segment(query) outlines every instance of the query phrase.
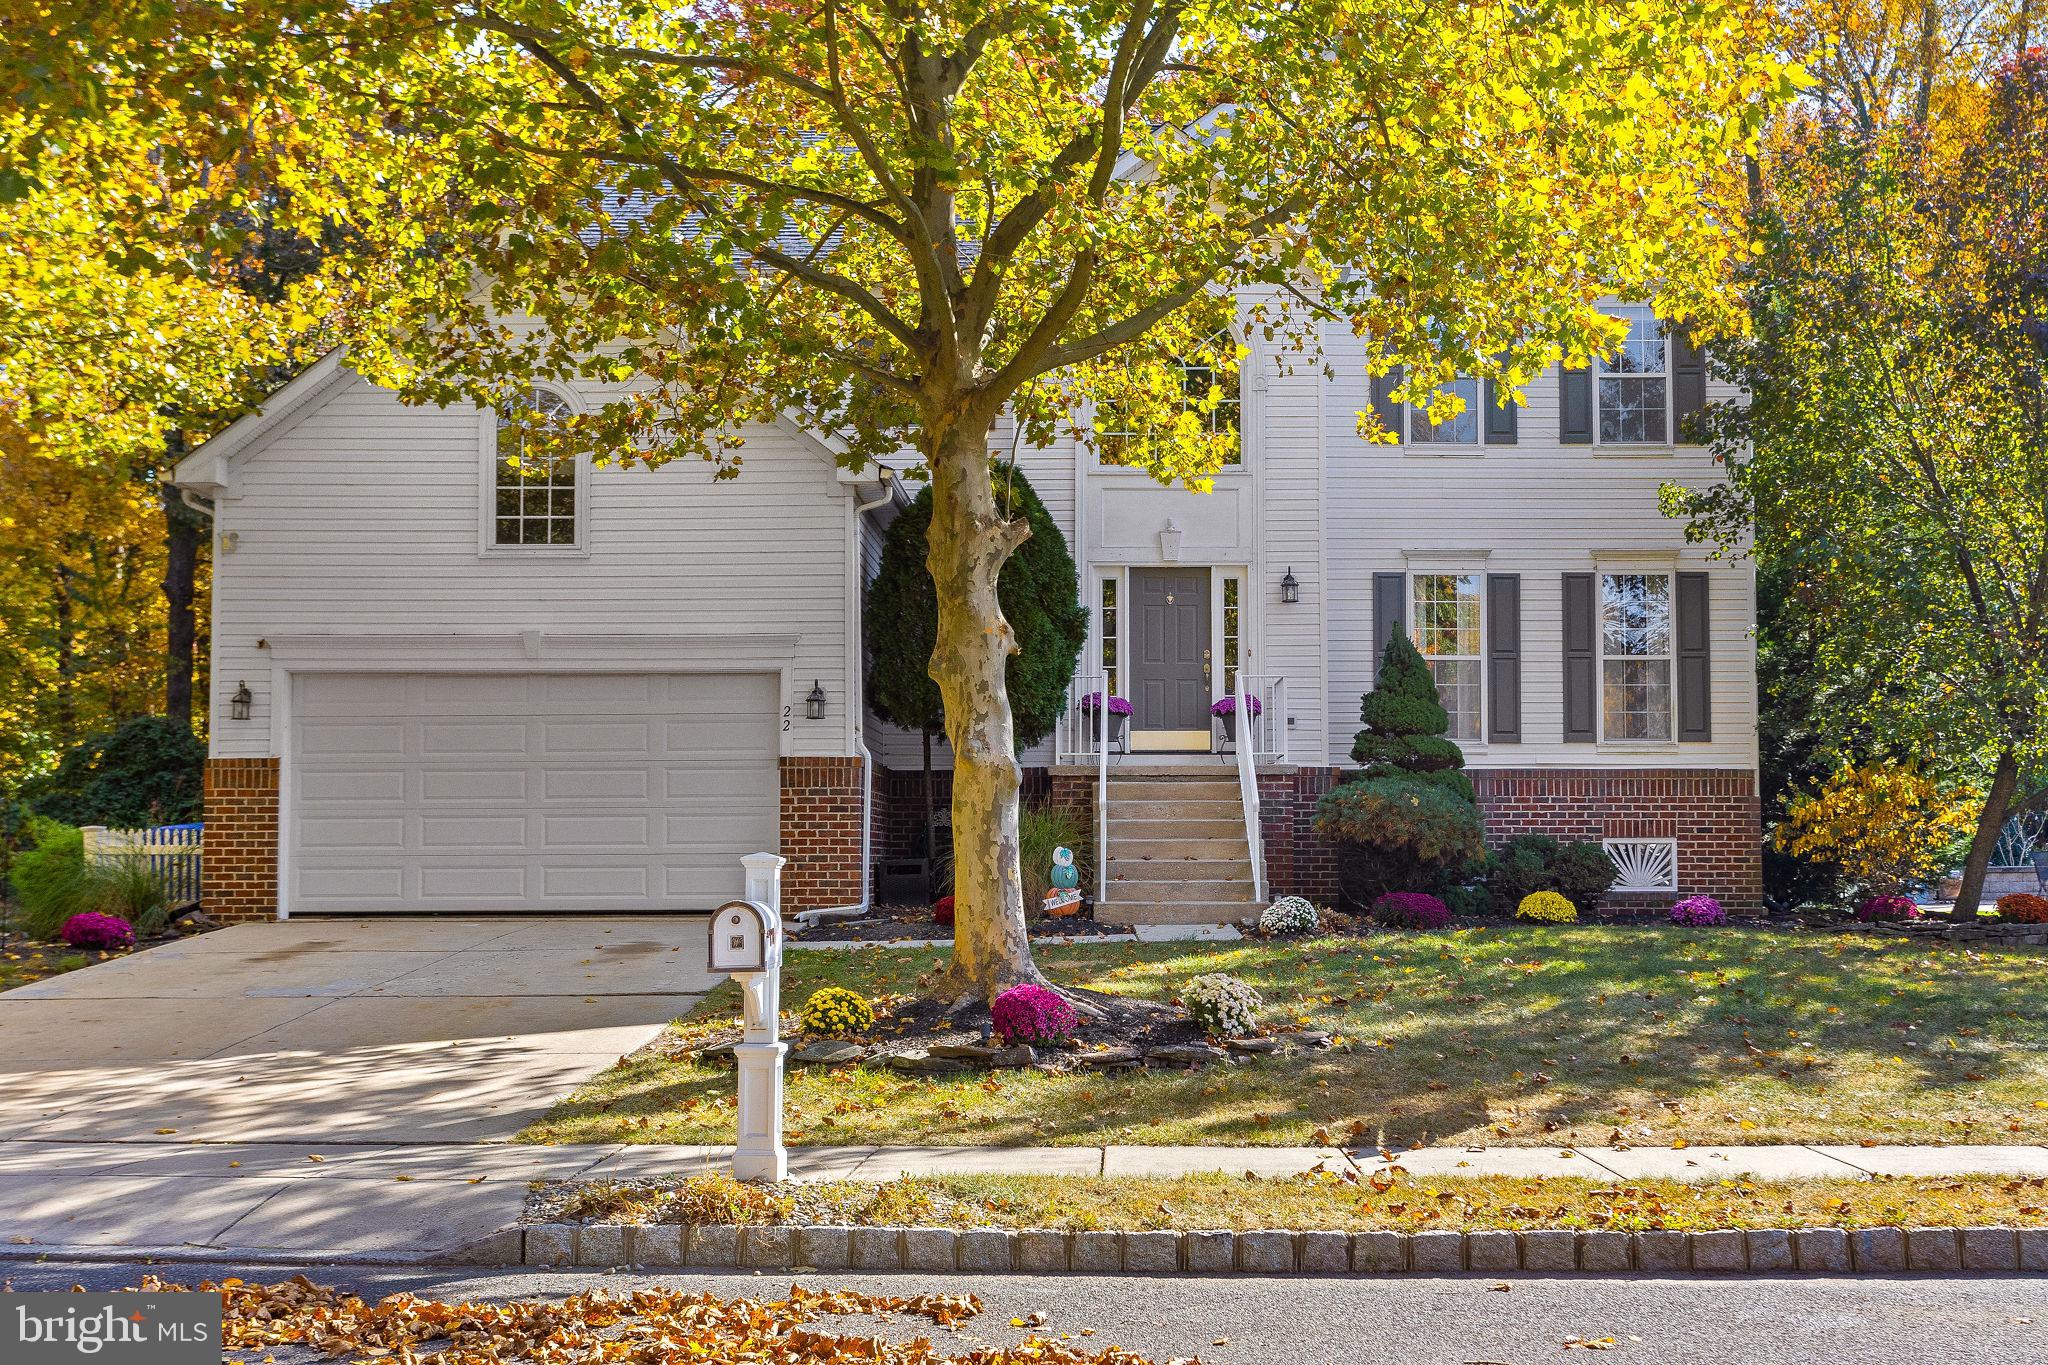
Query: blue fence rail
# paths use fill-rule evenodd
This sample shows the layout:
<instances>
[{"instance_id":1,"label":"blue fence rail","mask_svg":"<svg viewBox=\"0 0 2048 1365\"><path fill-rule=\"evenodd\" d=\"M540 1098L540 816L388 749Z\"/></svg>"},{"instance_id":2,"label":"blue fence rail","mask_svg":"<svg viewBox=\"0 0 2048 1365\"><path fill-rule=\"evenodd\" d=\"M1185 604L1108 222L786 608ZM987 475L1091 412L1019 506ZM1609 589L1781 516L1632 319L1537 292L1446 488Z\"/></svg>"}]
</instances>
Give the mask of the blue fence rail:
<instances>
[{"instance_id":1,"label":"blue fence rail","mask_svg":"<svg viewBox=\"0 0 2048 1365\"><path fill-rule=\"evenodd\" d=\"M84 854L88 861L110 861L133 858L142 860L163 883L169 904L177 908L200 900L200 876L203 824L187 823L128 830L91 826L84 827Z\"/></svg>"}]
</instances>

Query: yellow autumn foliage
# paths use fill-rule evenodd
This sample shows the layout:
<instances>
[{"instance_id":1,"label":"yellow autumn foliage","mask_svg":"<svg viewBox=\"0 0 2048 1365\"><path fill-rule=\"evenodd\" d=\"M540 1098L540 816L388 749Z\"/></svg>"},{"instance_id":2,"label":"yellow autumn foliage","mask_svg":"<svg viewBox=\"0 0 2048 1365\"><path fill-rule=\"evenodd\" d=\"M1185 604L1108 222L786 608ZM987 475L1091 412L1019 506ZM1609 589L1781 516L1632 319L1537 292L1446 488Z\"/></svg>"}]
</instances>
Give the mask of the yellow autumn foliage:
<instances>
[{"instance_id":1,"label":"yellow autumn foliage","mask_svg":"<svg viewBox=\"0 0 2048 1365\"><path fill-rule=\"evenodd\" d=\"M1809 794L1794 801L1774 836L1775 847L1796 857L1838 863L1851 881L1872 894L1894 893L1939 871L1940 854L1972 827L1981 793L1945 786L1910 764L1876 762L1840 768Z\"/></svg>"}]
</instances>

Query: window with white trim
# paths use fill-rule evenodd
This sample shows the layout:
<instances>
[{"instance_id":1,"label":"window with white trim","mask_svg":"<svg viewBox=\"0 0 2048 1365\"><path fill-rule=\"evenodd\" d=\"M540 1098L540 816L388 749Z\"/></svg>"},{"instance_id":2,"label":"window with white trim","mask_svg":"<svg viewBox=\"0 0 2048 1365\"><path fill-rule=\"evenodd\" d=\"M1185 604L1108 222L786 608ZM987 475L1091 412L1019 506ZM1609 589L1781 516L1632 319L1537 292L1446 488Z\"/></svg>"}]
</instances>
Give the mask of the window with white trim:
<instances>
[{"instance_id":1,"label":"window with white trim","mask_svg":"<svg viewBox=\"0 0 2048 1365\"><path fill-rule=\"evenodd\" d=\"M1441 701L1450 718L1449 737L1458 741L1477 742L1482 736L1483 683L1482 576L1475 573L1416 573L1411 576L1412 639L1430 668Z\"/></svg>"},{"instance_id":2,"label":"window with white trim","mask_svg":"<svg viewBox=\"0 0 2048 1365\"><path fill-rule=\"evenodd\" d=\"M1100 596L1100 639L1102 664L1107 692L1112 696L1119 695L1118 612L1118 577L1111 575L1101 579Z\"/></svg>"},{"instance_id":3,"label":"window with white trim","mask_svg":"<svg viewBox=\"0 0 2048 1365\"><path fill-rule=\"evenodd\" d=\"M1669 444L1670 348L1662 327L1651 308L1644 305L1624 305L1613 313L1628 324L1628 332L1613 356L1598 359L1595 389L1598 441L1604 445L1662 445Z\"/></svg>"},{"instance_id":4,"label":"window with white trim","mask_svg":"<svg viewBox=\"0 0 2048 1365\"><path fill-rule=\"evenodd\" d=\"M581 462L573 457L551 457L540 451L537 433L571 413L569 401L551 389L529 389L517 403L504 404L496 410L492 496L492 546L502 548L545 546L574 549L579 543L579 503L581 496Z\"/></svg>"},{"instance_id":5,"label":"window with white trim","mask_svg":"<svg viewBox=\"0 0 2048 1365\"><path fill-rule=\"evenodd\" d=\"M1221 656L1223 667L1223 695L1235 696L1237 691L1243 616L1242 612L1241 581L1237 574L1223 576L1221 600Z\"/></svg>"},{"instance_id":6,"label":"window with white trim","mask_svg":"<svg viewBox=\"0 0 2048 1365\"><path fill-rule=\"evenodd\" d=\"M1480 385L1476 378L1458 377L1440 386L1430 412L1446 414L1440 421L1432 421L1430 415L1411 403L1406 412L1407 440L1410 444L1442 446L1477 446L1483 444L1484 427L1481 418ZM1455 395L1465 406L1456 416L1447 416L1451 404L1444 401L1444 395Z\"/></svg>"},{"instance_id":7,"label":"window with white trim","mask_svg":"<svg viewBox=\"0 0 2048 1365\"><path fill-rule=\"evenodd\" d=\"M1239 365L1218 366L1198 361L1186 361L1175 366L1180 382L1179 412L1193 414L1203 432L1211 436L1240 434L1241 378ZM1093 428L1098 463L1114 467L1139 464L1144 446L1169 434L1163 431L1133 426L1121 405L1105 402L1097 406ZM1227 468L1242 464L1242 441L1233 441L1224 462ZM1209 343L1221 351L1228 351L1234 343L1228 332L1218 331Z\"/></svg>"},{"instance_id":8,"label":"window with white trim","mask_svg":"<svg viewBox=\"0 0 2048 1365\"><path fill-rule=\"evenodd\" d=\"M1601 737L1611 741L1670 741L1673 735L1672 576L1667 573L1602 573L1601 578Z\"/></svg>"}]
</instances>

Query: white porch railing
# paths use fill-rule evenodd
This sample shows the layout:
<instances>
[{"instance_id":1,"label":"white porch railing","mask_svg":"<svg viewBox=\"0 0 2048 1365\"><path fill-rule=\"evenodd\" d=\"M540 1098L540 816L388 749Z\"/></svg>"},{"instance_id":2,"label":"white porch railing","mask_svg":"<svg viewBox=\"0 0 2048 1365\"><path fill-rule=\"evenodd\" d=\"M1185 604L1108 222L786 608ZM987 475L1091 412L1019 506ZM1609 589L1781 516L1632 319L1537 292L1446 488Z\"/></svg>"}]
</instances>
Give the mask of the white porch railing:
<instances>
[{"instance_id":1,"label":"white porch railing","mask_svg":"<svg viewBox=\"0 0 2048 1365\"><path fill-rule=\"evenodd\" d=\"M1233 738L1219 740L1233 751L1247 751L1255 763L1283 763L1288 761L1286 678L1248 675L1241 669L1238 675L1238 689L1243 695L1237 706ZM1256 698L1259 707L1247 719L1246 702Z\"/></svg>"}]
</instances>

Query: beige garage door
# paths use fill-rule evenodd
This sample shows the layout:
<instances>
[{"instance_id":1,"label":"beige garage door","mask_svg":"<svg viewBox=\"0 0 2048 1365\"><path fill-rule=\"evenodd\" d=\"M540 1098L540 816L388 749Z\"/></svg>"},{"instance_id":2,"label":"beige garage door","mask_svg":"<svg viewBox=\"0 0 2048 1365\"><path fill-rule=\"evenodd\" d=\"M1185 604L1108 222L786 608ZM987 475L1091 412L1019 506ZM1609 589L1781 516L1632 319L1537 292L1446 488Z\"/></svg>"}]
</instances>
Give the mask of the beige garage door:
<instances>
[{"instance_id":1,"label":"beige garage door","mask_svg":"<svg viewBox=\"0 0 2048 1365\"><path fill-rule=\"evenodd\" d=\"M777 848L779 824L776 717L779 685L774 675L358 674L313 672L296 678L287 783L289 909L295 912L704 911L741 890L740 855Z\"/></svg>"}]
</instances>

